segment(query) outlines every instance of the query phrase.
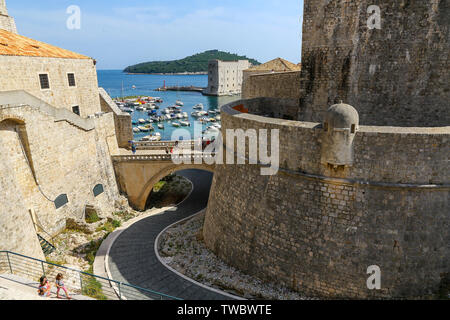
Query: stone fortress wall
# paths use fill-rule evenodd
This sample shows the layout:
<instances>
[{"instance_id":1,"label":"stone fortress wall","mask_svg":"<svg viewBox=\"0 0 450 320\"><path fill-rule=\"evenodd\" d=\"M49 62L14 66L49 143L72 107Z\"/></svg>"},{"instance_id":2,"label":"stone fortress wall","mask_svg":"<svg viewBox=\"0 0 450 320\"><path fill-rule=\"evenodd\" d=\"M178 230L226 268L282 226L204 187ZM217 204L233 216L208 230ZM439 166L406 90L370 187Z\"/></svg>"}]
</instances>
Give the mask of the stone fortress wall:
<instances>
[{"instance_id":1,"label":"stone fortress wall","mask_svg":"<svg viewBox=\"0 0 450 320\"><path fill-rule=\"evenodd\" d=\"M0 109L0 162L4 168L0 172L1 190L0 229L0 250L9 250L35 257L43 257L36 235L35 222L45 231L44 236L53 235L64 229L67 218L83 219L86 205L94 206L100 213L108 213L114 211L115 201L119 199L119 193L116 183L110 154L117 151L113 114L104 114L91 119L83 119L74 115L78 120L56 116L57 109L41 101L42 104L30 102L30 94L23 92L1 92L0 101L9 101L12 93L15 104L1 104ZM68 203L57 209L54 202L56 198L65 193L68 198ZM103 186L104 192L94 197L93 189L98 183Z\"/></svg>"},{"instance_id":2,"label":"stone fortress wall","mask_svg":"<svg viewBox=\"0 0 450 320\"><path fill-rule=\"evenodd\" d=\"M450 141L450 127L432 128L408 128L361 126L355 135L353 166L335 168L320 164L325 131L320 123L290 121L253 115L267 104L267 99L260 100L262 107L257 106L257 99L236 102L222 108L222 127L228 129L280 129L280 170L276 176L260 176L260 165L216 165L215 173L204 228L205 243L221 258L243 271L266 280L279 281L297 291L324 297L362 298L379 297L414 297L436 292L442 275L450 271L450 210L450 164L448 160ZM367 268L372 265L380 266L382 273L382 291L367 290ZM229 107L243 105L250 110L250 114L240 114Z\"/></svg>"},{"instance_id":3,"label":"stone fortress wall","mask_svg":"<svg viewBox=\"0 0 450 320\"><path fill-rule=\"evenodd\" d=\"M302 56L302 71L301 98L298 120L321 122L328 107L341 100L357 108L362 123L370 125L409 126L444 126L450 124L450 113L448 109L450 98L449 80L450 76L450 52L449 29L450 3L444 0L406 1L382 0L347 0L343 1L305 1L304 14ZM381 29L368 29L367 22L374 12L366 13L372 4L380 7Z\"/></svg>"},{"instance_id":4,"label":"stone fortress wall","mask_svg":"<svg viewBox=\"0 0 450 320\"><path fill-rule=\"evenodd\" d=\"M241 93L243 80L243 70L248 69L251 65L248 60L231 61L211 60L208 66L208 86L204 93L204 94L217 96L226 95L233 93Z\"/></svg>"},{"instance_id":5,"label":"stone fortress wall","mask_svg":"<svg viewBox=\"0 0 450 320\"><path fill-rule=\"evenodd\" d=\"M107 113L112 113L114 117L115 132L117 139L118 146L121 148L129 148L130 146L129 141L132 141L134 138L133 134L132 127L131 115L127 113L120 110L115 103L103 88L99 88L101 111Z\"/></svg>"},{"instance_id":6,"label":"stone fortress wall","mask_svg":"<svg viewBox=\"0 0 450 320\"><path fill-rule=\"evenodd\" d=\"M300 90L299 90L301 78L301 71L295 71L293 72L281 72L261 74L253 75L249 75L246 80L244 80L242 91L242 97L245 99L250 99L259 97L280 98L290 98L298 100L300 99Z\"/></svg>"},{"instance_id":7,"label":"stone fortress wall","mask_svg":"<svg viewBox=\"0 0 450 320\"><path fill-rule=\"evenodd\" d=\"M61 108L65 108L71 111L73 106L79 106L81 117L86 117L100 111L98 107L100 102L96 70L93 59L72 59L58 58L6 56L0 55L0 90L5 91L16 90L19 88L28 92L51 105ZM42 90L40 86L39 74L44 73L49 74L50 89L46 90ZM75 73L76 87L69 87L68 78L68 73Z\"/></svg>"},{"instance_id":8,"label":"stone fortress wall","mask_svg":"<svg viewBox=\"0 0 450 320\"><path fill-rule=\"evenodd\" d=\"M222 108L222 131L225 136L226 129L280 129L280 170L275 176L261 176L260 165L217 165L205 220L204 235L207 246L228 263L248 273L266 280L280 281L294 289L307 294L333 298L411 298L436 293L443 278L450 277L450 165L449 161L450 145L448 49L448 6L445 1L305 1L302 64L298 100L290 94L274 94L266 74L248 96L256 99L238 101ZM341 100L351 105L359 112L359 123L343 128L329 128L330 106ZM368 30L366 22L369 16L366 9L373 4L380 6L384 29ZM381 290L368 290L366 283L368 278L367 267L377 265L381 270Z\"/></svg>"}]
</instances>

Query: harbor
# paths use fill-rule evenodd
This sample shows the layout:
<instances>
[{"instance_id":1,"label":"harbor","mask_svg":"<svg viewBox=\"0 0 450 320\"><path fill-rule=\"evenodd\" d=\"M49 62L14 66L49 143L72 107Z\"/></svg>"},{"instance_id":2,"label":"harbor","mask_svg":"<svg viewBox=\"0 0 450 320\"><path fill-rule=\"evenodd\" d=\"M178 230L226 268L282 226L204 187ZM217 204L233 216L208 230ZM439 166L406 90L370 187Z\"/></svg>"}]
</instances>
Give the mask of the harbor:
<instances>
[{"instance_id":1,"label":"harbor","mask_svg":"<svg viewBox=\"0 0 450 320\"><path fill-rule=\"evenodd\" d=\"M133 125L134 141L146 140L155 141L169 141L174 138L179 140L179 137L172 137L173 132L178 129L185 129L194 137L194 121L199 125L206 136L217 135L221 128L220 107L234 100L238 100L240 96L226 97L218 97L204 96L200 92L190 91L156 91L157 86L165 83L167 87L188 87L192 85L196 87L206 87L208 81L206 75L129 75L117 70L98 71L99 85L104 88L123 111L130 113ZM177 105L177 101L183 104Z\"/></svg>"}]
</instances>

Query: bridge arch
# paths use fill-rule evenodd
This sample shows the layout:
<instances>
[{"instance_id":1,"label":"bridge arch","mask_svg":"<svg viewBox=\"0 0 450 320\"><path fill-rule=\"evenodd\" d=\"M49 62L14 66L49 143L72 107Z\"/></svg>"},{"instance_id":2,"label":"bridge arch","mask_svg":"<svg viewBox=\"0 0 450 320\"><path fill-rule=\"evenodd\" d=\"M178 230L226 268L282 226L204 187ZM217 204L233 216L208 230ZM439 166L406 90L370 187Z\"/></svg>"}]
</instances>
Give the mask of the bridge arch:
<instances>
[{"instance_id":1,"label":"bridge arch","mask_svg":"<svg viewBox=\"0 0 450 320\"><path fill-rule=\"evenodd\" d=\"M186 170L191 169L195 169L208 171L214 173L214 166L205 164L182 164L178 165L174 164L171 164L159 171L150 178L147 183L143 186L142 191L138 197L135 206L140 210L145 210L146 203L149 196L155 185L162 179L168 175L178 171Z\"/></svg>"}]
</instances>

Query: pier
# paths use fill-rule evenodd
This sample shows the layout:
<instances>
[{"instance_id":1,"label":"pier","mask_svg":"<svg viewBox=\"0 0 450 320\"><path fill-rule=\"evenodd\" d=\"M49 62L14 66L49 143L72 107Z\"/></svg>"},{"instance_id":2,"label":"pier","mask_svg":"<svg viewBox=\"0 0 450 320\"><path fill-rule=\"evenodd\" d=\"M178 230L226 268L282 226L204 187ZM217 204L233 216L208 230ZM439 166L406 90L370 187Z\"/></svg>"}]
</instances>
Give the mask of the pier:
<instances>
[{"instance_id":1,"label":"pier","mask_svg":"<svg viewBox=\"0 0 450 320\"><path fill-rule=\"evenodd\" d=\"M203 93L203 92L206 88L201 87L189 86L174 86L170 87L164 87L155 89L155 91L181 91L192 92L196 92Z\"/></svg>"}]
</instances>

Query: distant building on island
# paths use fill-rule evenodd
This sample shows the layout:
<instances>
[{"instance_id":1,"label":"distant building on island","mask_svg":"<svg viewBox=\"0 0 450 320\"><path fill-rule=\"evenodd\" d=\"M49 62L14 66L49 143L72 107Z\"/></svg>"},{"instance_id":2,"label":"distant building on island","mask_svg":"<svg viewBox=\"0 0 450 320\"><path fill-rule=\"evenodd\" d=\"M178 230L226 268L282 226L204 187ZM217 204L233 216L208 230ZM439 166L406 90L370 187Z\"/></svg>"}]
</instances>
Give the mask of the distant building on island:
<instances>
[{"instance_id":1,"label":"distant building on island","mask_svg":"<svg viewBox=\"0 0 450 320\"><path fill-rule=\"evenodd\" d=\"M228 61L216 60L210 60L208 67L208 86L204 93L205 95L220 96L236 94L240 94L242 90L243 76L243 71L251 67L252 66L249 60Z\"/></svg>"}]
</instances>

